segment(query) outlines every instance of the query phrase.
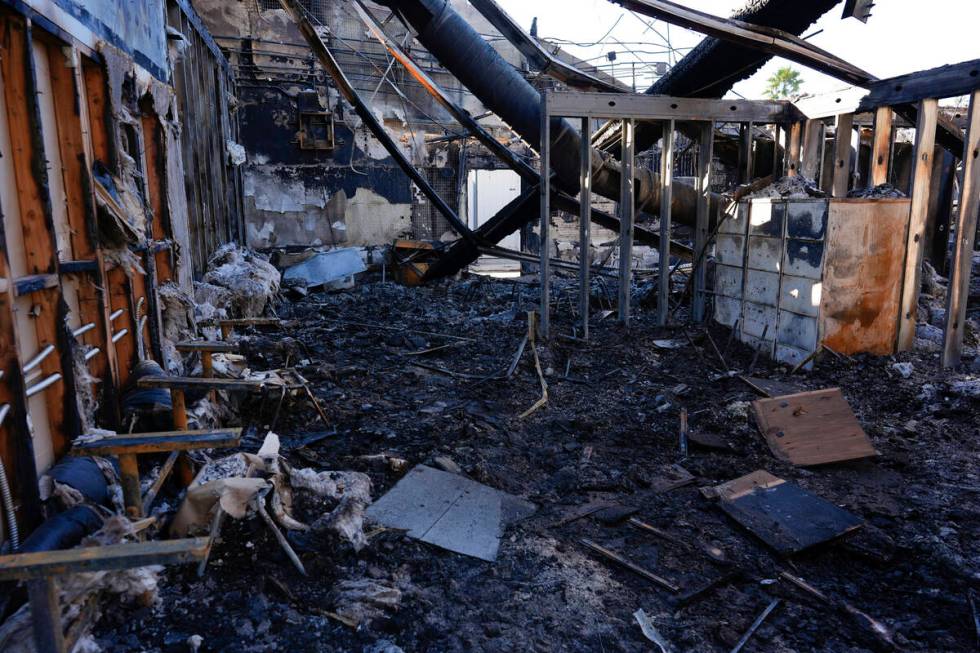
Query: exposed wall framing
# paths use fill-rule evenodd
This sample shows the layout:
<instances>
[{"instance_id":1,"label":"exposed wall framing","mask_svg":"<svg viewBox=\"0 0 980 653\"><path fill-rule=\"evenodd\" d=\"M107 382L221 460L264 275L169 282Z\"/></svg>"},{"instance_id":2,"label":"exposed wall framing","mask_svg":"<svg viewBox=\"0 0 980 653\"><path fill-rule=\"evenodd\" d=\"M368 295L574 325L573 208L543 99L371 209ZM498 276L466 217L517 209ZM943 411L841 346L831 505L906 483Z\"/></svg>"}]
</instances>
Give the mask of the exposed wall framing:
<instances>
[{"instance_id":1,"label":"exposed wall framing","mask_svg":"<svg viewBox=\"0 0 980 653\"><path fill-rule=\"evenodd\" d=\"M231 77L226 61L198 22L183 25L188 38L211 44L189 52L202 60L183 74L200 76L194 87L201 103L190 108L196 125L208 116L212 138L191 133L192 146L181 149L179 96L125 52L101 41L94 50L48 21L33 22L34 11L18 3L0 3L0 353L0 458L13 489L16 518L25 534L42 519L37 480L86 428L120 428L119 398L135 363L144 358L162 359L160 310L155 289L171 280L188 287L192 271L200 272L211 249L242 235L240 178L226 155L226 141L236 137L230 113ZM194 174L214 181L207 196L186 197L197 178L184 179L184 160L189 154ZM189 214L202 238L198 252L191 247ZM184 2L174 0L178 18L189 10ZM98 411L90 400L83 404L78 397L96 397ZM198 152L201 141L211 149ZM209 83L210 93L198 89Z\"/></svg>"},{"instance_id":2,"label":"exposed wall framing","mask_svg":"<svg viewBox=\"0 0 980 653\"><path fill-rule=\"evenodd\" d=\"M232 117L236 91L235 79L231 69L189 3L179 0L172 0L168 5L168 24L185 38L185 43L174 47L182 50L174 65L174 87L177 98L177 114L187 118L180 123L183 158L184 183L187 189L187 204L190 254L195 277L203 274L209 256L221 245L231 241L245 242L242 196L242 177L238 167L229 163L228 143L238 143L238 123Z\"/></svg>"}]
</instances>

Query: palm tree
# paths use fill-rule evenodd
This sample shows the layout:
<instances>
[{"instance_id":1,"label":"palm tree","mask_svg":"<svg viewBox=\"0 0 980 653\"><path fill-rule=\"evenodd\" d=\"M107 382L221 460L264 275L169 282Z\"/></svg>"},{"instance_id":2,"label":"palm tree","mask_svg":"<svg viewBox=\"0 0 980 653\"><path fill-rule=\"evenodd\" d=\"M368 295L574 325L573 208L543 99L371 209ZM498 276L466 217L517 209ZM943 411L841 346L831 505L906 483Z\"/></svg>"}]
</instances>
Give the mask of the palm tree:
<instances>
[{"instance_id":1,"label":"palm tree","mask_svg":"<svg viewBox=\"0 0 980 653\"><path fill-rule=\"evenodd\" d=\"M767 81L766 96L774 100L789 99L798 95L802 82L801 73L788 65L776 71Z\"/></svg>"}]
</instances>

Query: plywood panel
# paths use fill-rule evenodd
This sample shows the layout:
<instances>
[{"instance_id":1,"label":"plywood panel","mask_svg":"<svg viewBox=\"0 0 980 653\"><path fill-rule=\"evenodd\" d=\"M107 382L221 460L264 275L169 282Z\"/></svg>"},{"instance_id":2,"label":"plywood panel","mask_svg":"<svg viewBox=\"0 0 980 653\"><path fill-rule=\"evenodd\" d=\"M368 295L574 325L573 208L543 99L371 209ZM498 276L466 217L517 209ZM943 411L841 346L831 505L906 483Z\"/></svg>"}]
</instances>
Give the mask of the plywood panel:
<instances>
[{"instance_id":1,"label":"plywood panel","mask_svg":"<svg viewBox=\"0 0 980 653\"><path fill-rule=\"evenodd\" d=\"M821 339L824 344L841 353L868 352L883 355L893 353L896 347L903 275L905 264L909 200L844 200L831 203L826 248L821 306Z\"/></svg>"},{"instance_id":2,"label":"plywood panel","mask_svg":"<svg viewBox=\"0 0 980 653\"><path fill-rule=\"evenodd\" d=\"M807 466L871 457L877 453L839 389L835 388L758 400L752 403L753 415L774 456L796 465Z\"/></svg>"}]
</instances>

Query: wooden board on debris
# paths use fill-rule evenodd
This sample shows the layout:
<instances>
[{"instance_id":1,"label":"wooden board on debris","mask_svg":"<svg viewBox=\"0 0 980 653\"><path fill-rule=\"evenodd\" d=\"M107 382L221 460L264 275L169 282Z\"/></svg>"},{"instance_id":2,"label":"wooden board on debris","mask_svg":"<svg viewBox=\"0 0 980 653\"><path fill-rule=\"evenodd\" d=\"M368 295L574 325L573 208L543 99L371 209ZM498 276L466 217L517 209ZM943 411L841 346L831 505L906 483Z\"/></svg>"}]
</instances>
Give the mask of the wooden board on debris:
<instances>
[{"instance_id":1,"label":"wooden board on debris","mask_svg":"<svg viewBox=\"0 0 980 653\"><path fill-rule=\"evenodd\" d=\"M809 466L871 457L878 455L838 387L757 400L752 405L755 419L773 454L779 458L799 466Z\"/></svg>"},{"instance_id":2,"label":"wooden board on debris","mask_svg":"<svg viewBox=\"0 0 980 653\"><path fill-rule=\"evenodd\" d=\"M712 488L722 510L779 553L785 555L793 554L842 536L860 527L863 522L856 516L830 502L763 470L759 471Z\"/></svg>"}]
</instances>

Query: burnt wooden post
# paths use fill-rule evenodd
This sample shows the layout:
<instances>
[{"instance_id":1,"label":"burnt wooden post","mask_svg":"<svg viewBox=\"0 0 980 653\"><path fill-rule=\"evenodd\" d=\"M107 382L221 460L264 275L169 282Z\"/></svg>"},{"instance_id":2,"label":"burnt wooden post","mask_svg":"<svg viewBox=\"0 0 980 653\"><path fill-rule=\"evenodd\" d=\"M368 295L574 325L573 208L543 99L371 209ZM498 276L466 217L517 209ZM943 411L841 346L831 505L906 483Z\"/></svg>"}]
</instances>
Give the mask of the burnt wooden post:
<instances>
[{"instance_id":1,"label":"burnt wooden post","mask_svg":"<svg viewBox=\"0 0 980 653\"><path fill-rule=\"evenodd\" d=\"M943 367L955 367L960 363L972 266L972 256L974 248L980 204L980 91L974 91L971 99L963 159L963 175L961 187L961 197L956 226L956 239L948 291L944 346L942 360Z\"/></svg>"}]
</instances>

